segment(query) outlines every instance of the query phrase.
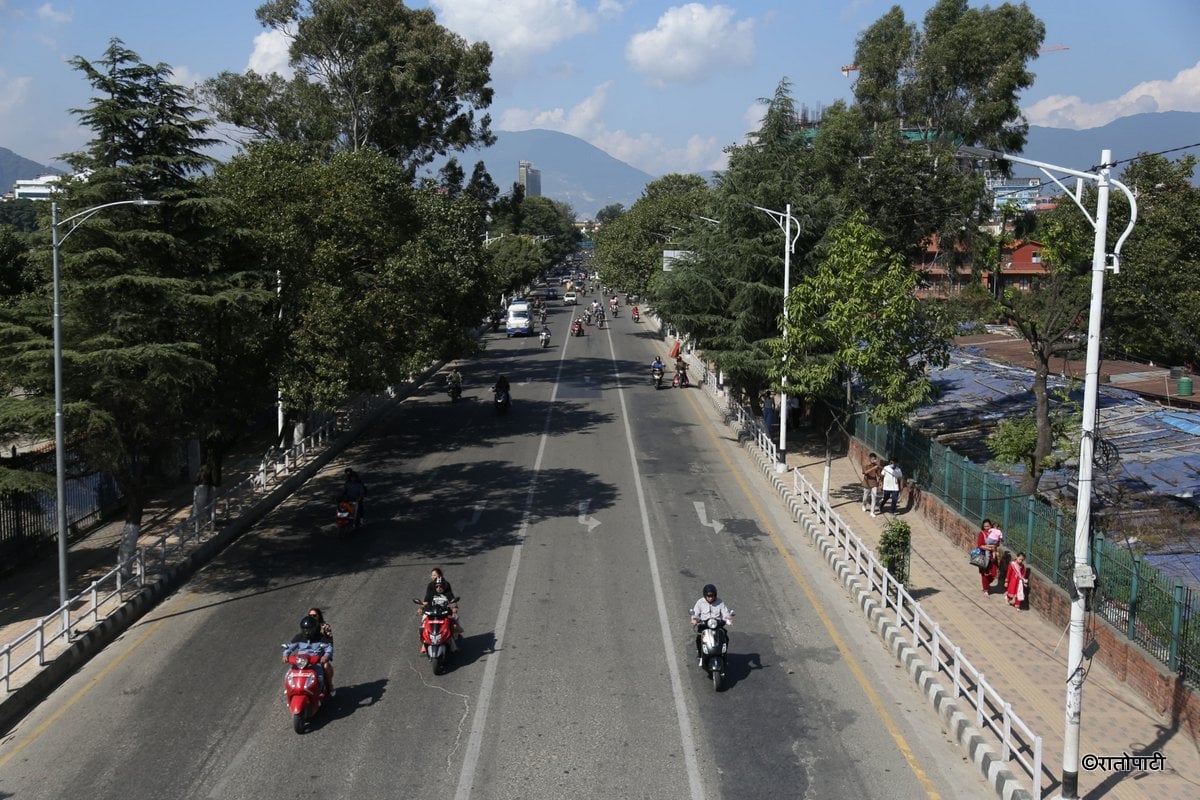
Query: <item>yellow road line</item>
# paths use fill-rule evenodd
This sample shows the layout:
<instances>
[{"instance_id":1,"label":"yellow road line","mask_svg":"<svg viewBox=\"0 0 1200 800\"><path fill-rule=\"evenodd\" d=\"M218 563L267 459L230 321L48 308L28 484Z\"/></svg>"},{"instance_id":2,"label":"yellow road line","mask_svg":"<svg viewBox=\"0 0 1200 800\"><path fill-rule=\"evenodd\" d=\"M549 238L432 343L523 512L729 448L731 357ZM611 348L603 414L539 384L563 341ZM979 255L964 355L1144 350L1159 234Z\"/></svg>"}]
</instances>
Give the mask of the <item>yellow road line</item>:
<instances>
[{"instance_id":1,"label":"yellow road line","mask_svg":"<svg viewBox=\"0 0 1200 800\"><path fill-rule=\"evenodd\" d=\"M775 546L797 583L806 595L847 665L862 688L865 695L877 712L907 763L931 800L940 800L940 796L908 745L897 725L885 707L872 685L856 662L845 642L820 604L811 587L799 570L780 535L730 459L720 438L707 417L693 399L693 394L689 391L686 395L694 411L713 442L717 451L768 532Z\"/></svg>"},{"instance_id":2,"label":"yellow road line","mask_svg":"<svg viewBox=\"0 0 1200 800\"><path fill-rule=\"evenodd\" d=\"M12 748L8 754L0 758L0 770L9 763L27 747L40 738L56 722L89 693L92 689L130 656L166 622L172 615L167 615L151 626L142 636L111 663L90 680L61 707Z\"/></svg>"}]
</instances>

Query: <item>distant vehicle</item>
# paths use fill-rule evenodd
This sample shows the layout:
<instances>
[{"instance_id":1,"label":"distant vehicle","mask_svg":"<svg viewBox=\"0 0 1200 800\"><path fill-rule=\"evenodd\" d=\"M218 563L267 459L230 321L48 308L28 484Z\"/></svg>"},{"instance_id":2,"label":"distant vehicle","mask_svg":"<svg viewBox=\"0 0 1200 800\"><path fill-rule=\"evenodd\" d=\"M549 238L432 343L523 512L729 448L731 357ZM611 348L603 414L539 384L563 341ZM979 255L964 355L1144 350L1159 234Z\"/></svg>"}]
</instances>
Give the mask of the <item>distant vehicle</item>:
<instances>
[{"instance_id":1,"label":"distant vehicle","mask_svg":"<svg viewBox=\"0 0 1200 800\"><path fill-rule=\"evenodd\" d=\"M544 298L548 300L553 300L558 298L559 294L557 288L553 287L545 288L544 294Z\"/></svg>"},{"instance_id":2,"label":"distant vehicle","mask_svg":"<svg viewBox=\"0 0 1200 800\"><path fill-rule=\"evenodd\" d=\"M530 335L533 331L533 321L529 304L524 302L515 302L509 306L506 324L506 336L523 335Z\"/></svg>"},{"instance_id":3,"label":"distant vehicle","mask_svg":"<svg viewBox=\"0 0 1200 800\"><path fill-rule=\"evenodd\" d=\"M577 293L569 290L563 294L563 305L577 305Z\"/></svg>"}]
</instances>

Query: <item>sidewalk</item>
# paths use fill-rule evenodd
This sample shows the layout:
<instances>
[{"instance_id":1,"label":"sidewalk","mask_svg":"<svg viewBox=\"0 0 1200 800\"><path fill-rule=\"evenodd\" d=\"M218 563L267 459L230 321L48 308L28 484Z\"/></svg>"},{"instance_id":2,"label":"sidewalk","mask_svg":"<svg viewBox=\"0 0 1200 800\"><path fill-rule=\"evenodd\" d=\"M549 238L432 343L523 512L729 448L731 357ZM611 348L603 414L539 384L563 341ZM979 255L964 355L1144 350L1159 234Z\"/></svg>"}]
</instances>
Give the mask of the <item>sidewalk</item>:
<instances>
[{"instance_id":1,"label":"sidewalk","mask_svg":"<svg viewBox=\"0 0 1200 800\"><path fill-rule=\"evenodd\" d=\"M1002 587L983 595L977 569L968 563L967 554L927 522L920 512L902 507L898 516L912 528L912 558L909 590L1007 700L1035 733L1043 738L1043 797L1058 797L1062 768L1066 686L1066 636L1033 610L1017 610L1007 605ZM1183 800L1200 796L1200 747L1184 732L1172 730L1170 719L1156 713L1145 701L1096 660L1087 674L1083 691L1080 754L1102 756L1162 752L1166 771L1129 773L1079 770L1079 791L1084 798L1154 798L1158 800ZM833 460L829 492L831 506L873 550L890 515L872 516L862 509L859 466L845 455ZM819 490L823 480L824 452L816 447L787 453L788 468L798 470ZM1031 570L1031 583L1042 578ZM783 480L790 489L790 472Z\"/></svg>"},{"instance_id":2,"label":"sidewalk","mask_svg":"<svg viewBox=\"0 0 1200 800\"><path fill-rule=\"evenodd\" d=\"M37 625L38 621L59 607L59 577L57 551L51 548L42 558L6 574L0 580L0 647L18 638ZM73 597L112 569L117 564L117 553L124 520L118 516L69 545L67 557L68 595ZM151 494L145 507L138 547L148 547L190 514L193 501L193 483L185 480ZM223 486L233 486L255 472L275 438L273 431L265 429L229 454L223 466ZM0 704L39 672L35 661L14 674L9 693L0 690ZM85 633L92 625L80 624L73 627L79 634ZM52 648L51 653L56 654L66 649L65 645ZM131 588L123 593L127 599L138 591Z\"/></svg>"}]
</instances>

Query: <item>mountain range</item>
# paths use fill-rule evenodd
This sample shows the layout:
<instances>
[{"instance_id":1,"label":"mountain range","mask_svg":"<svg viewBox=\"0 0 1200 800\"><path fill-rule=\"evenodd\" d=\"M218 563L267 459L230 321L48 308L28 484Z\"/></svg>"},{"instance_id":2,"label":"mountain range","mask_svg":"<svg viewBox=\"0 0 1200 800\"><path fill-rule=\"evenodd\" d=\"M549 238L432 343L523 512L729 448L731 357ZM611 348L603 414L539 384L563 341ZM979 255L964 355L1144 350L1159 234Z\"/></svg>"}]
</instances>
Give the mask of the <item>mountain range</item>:
<instances>
[{"instance_id":1,"label":"mountain range","mask_svg":"<svg viewBox=\"0 0 1200 800\"><path fill-rule=\"evenodd\" d=\"M628 208L640 197L645 186L657 177L617 159L585 141L569 134L546 130L498 131L493 147L460 153L455 156L468 176L477 161L482 160L501 192L508 191L516 181L519 161L529 161L540 171L542 196L568 203L579 217L593 218L599 209L618 202ZM1159 112L1124 117L1098 128L1075 130L1030 126L1024 156L1033 160L1088 171L1099 161L1102 148L1111 149L1114 161L1123 161L1143 152L1159 152L1200 142L1200 112ZM18 179L28 178L54 171L0 147L0 190L7 190ZM422 171L432 175L445 161L444 157ZM1015 175L1033 175L1032 167L1016 166ZM1177 158L1183 153L1169 153L1168 158Z\"/></svg>"}]
</instances>

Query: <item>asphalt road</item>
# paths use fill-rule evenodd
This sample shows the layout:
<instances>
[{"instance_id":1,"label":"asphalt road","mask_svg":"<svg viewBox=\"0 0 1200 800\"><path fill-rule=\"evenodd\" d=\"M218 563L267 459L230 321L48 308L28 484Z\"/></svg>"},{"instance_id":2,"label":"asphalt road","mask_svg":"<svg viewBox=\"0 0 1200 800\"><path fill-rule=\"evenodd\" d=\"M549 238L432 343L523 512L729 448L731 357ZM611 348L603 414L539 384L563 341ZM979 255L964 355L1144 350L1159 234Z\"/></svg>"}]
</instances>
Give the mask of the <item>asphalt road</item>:
<instances>
[{"instance_id":1,"label":"asphalt road","mask_svg":"<svg viewBox=\"0 0 1200 800\"><path fill-rule=\"evenodd\" d=\"M610 329L567 338L568 310L552 311L553 346L491 334L486 352L462 365L467 392L455 405L435 386L405 402L321 474L86 666L0 742L0 798L457 798L661 798L776 797L849 798L988 797L989 790L945 735L907 678L872 635L813 549L791 534L786 514L717 418L702 390L653 390L646 365L665 345L623 310ZM283 699L278 651L310 604L323 607L335 633L338 695L304 736L294 735ZM414 606L434 565L443 567L463 601L464 646L447 674L435 677L418 651ZM687 612L705 582L714 582L736 612L727 689L717 694L694 660ZM369 488L365 528L348 540L333 538L333 503L344 465L360 470ZM500 371L514 384L511 414L496 416L487 389Z\"/></svg>"}]
</instances>

